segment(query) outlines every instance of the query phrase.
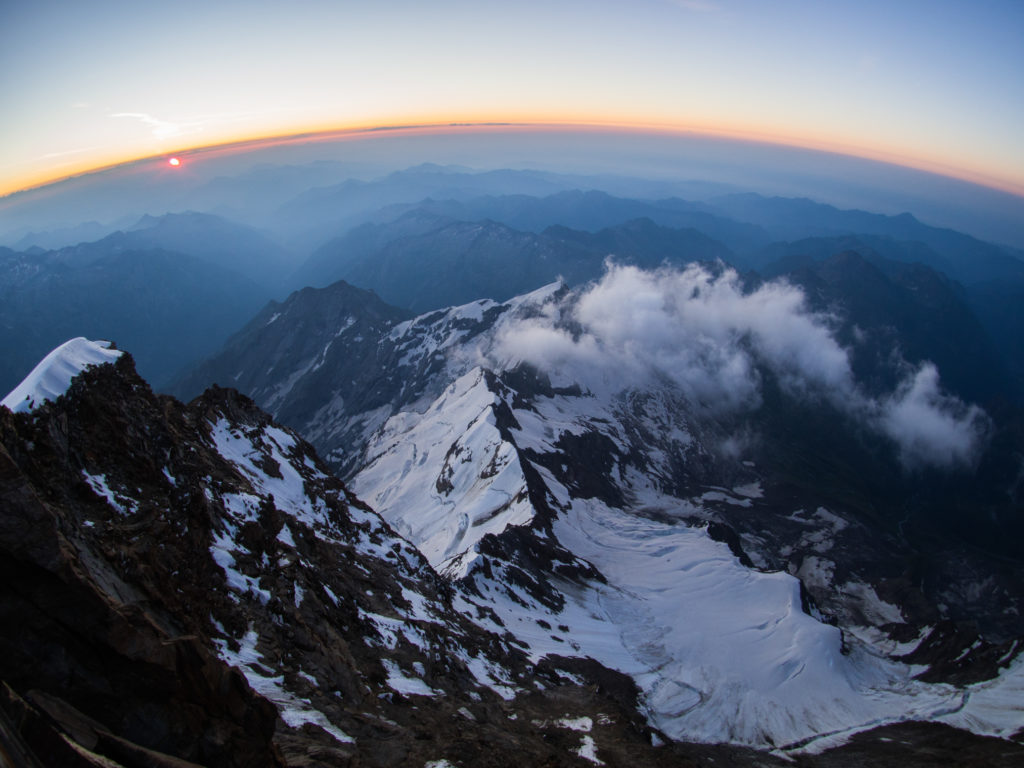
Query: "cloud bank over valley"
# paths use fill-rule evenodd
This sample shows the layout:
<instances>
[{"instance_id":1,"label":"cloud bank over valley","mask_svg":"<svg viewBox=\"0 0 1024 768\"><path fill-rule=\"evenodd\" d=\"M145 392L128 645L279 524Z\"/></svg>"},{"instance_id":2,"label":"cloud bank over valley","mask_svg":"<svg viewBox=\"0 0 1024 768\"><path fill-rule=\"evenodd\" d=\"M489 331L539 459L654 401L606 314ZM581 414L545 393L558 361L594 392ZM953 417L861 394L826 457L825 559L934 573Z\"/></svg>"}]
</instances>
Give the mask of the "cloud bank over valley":
<instances>
[{"instance_id":1,"label":"cloud bank over valley","mask_svg":"<svg viewBox=\"0 0 1024 768\"><path fill-rule=\"evenodd\" d=\"M929 361L916 366L900 361L901 381L893 392L876 398L866 393L853 376L850 351L836 340L837 317L811 310L802 289L783 280L771 280L746 291L737 272L731 268L713 269L700 264L648 271L609 262L602 279L559 301L546 304L539 315L512 322L501 331L489 356L491 364L506 368L523 361L545 371L557 371L592 391L616 392L662 380L671 382L696 409L711 416L747 413L761 406L766 375L774 377L783 391L795 399L829 403L870 430L892 439L906 468L969 466L977 459L988 435L990 420L982 409L943 392L937 367Z\"/></svg>"}]
</instances>

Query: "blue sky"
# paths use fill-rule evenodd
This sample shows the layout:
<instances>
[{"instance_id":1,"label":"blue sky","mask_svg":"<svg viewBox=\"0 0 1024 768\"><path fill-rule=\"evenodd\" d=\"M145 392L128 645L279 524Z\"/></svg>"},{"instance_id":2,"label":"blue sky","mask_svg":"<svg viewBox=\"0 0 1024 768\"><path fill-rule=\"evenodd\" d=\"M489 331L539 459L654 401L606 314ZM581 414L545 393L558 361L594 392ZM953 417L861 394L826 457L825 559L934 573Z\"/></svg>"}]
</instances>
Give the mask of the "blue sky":
<instances>
[{"instance_id":1,"label":"blue sky","mask_svg":"<svg viewBox=\"0 0 1024 768\"><path fill-rule=\"evenodd\" d=\"M1024 185L1024 2L842 2L702 0L463 2L327 2L323 0L164 3L118 0L8 2L0 13L0 187L1 193L97 166L197 146L293 132L400 124L492 121L640 125L752 138L840 151L941 171L1022 193Z\"/></svg>"}]
</instances>

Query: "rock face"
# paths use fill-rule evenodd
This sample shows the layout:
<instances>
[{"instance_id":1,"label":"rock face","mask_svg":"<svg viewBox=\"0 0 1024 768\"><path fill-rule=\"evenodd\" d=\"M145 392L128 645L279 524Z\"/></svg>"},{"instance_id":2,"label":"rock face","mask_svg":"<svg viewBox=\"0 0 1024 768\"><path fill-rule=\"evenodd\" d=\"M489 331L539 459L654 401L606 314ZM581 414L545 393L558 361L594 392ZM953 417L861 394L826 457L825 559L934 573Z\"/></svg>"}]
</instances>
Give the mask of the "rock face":
<instances>
[{"instance_id":1,"label":"rock face","mask_svg":"<svg viewBox=\"0 0 1024 768\"><path fill-rule=\"evenodd\" d=\"M156 463L199 465L182 443L188 426L180 414L168 415L142 382L125 370L131 365L126 358L116 366L100 366L76 380L70 396L23 416L0 410L4 448L0 449L4 599L3 604L2 677L31 707L36 717L72 735L78 746L133 765L149 751L210 765L281 765L280 757L269 742L277 712L249 689L241 675L221 662L206 639L208 616L190 611L215 576L194 549L212 526L211 510L195 499L172 504L170 496L177 492ZM106 379L113 401L92 390L85 378ZM160 478L167 487L157 497L152 495ZM173 764L169 757L155 758L156 764Z\"/></svg>"}]
</instances>

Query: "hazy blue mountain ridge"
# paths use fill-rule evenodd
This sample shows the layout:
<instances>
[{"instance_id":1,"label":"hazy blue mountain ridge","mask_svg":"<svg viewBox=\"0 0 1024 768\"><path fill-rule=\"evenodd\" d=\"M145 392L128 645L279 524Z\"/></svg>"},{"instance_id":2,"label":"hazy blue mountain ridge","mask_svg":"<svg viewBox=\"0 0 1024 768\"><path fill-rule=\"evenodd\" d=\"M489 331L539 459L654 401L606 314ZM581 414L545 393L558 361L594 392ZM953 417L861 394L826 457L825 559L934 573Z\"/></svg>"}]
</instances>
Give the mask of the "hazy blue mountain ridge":
<instances>
[{"instance_id":1,"label":"hazy blue mountain ridge","mask_svg":"<svg viewBox=\"0 0 1024 768\"><path fill-rule=\"evenodd\" d=\"M1024 280L1024 264L1018 251L983 241L957 231L925 225L909 213L892 216L857 210L844 210L804 198L769 197L748 193L714 198L701 206L704 210L763 227L776 240L789 241L812 237L828 237L842 235L880 235L903 241L922 243L944 259L950 276L966 284L993 279Z\"/></svg>"},{"instance_id":2,"label":"hazy blue mountain ridge","mask_svg":"<svg viewBox=\"0 0 1024 768\"><path fill-rule=\"evenodd\" d=\"M222 342L267 300L268 292L243 275L184 254L161 250L114 250L98 247L78 250L89 251L89 259L70 261L62 253L14 254L0 260L0 357L4 362L0 375L0 390L13 388L50 349L77 335L113 339L136 350L138 368L160 386L181 368L215 352Z\"/></svg>"},{"instance_id":3,"label":"hazy blue mountain ridge","mask_svg":"<svg viewBox=\"0 0 1024 768\"><path fill-rule=\"evenodd\" d=\"M376 292L388 302L420 312L483 298L502 300L530 291L561 277L572 286L600 277L606 258L647 268L698 261L732 261L732 253L726 246L695 230L662 228L647 218L630 221L592 233L554 225L539 233L519 231L489 219L477 222L453 221L413 209L389 224L365 225L319 249L301 269L293 281L322 287L340 279Z\"/></svg>"}]
</instances>

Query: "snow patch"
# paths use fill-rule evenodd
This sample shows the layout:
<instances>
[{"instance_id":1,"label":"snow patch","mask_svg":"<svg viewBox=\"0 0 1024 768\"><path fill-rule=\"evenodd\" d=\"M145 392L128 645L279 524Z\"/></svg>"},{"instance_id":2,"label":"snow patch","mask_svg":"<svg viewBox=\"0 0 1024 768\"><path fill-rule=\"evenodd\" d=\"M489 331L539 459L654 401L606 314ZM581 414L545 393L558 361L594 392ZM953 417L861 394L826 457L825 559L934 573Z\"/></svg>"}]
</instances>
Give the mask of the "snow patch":
<instances>
[{"instance_id":1,"label":"snow patch","mask_svg":"<svg viewBox=\"0 0 1024 768\"><path fill-rule=\"evenodd\" d=\"M282 719L289 727L298 728L306 724L312 724L320 728L342 743L354 743L354 739L343 732L331 723L324 714L313 708L310 702L299 698L283 687L284 675L272 676L256 648L259 638L256 632L250 627L245 636L238 640L239 651L232 651L227 640L218 638L213 639L220 657L225 663L240 669L251 687L259 694L274 703Z\"/></svg>"},{"instance_id":2,"label":"snow patch","mask_svg":"<svg viewBox=\"0 0 1024 768\"><path fill-rule=\"evenodd\" d=\"M440 696L442 693L430 687L421 679L408 676L403 672L394 660L383 658L381 662L387 673L387 685L393 690L404 695L414 695L432 697Z\"/></svg>"},{"instance_id":3,"label":"snow patch","mask_svg":"<svg viewBox=\"0 0 1024 768\"><path fill-rule=\"evenodd\" d=\"M593 722L590 717L583 716L578 718L565 718L555 721L555 725L559 727L579 732L588 733L592 730Z\"/></svg>"},{"instance_id":4,"label":"snow patch","mask_svg":"<svg viewBox=\"0 0 1024 768\"><path fill-rule=\"evenodd\" d=\"M575 750L575 754L597 765L604 765L604 762L597 758L596 745L593 737L589 735L585 735L582 739L581 745Z\"/></svg>"},{"instance_id":5,"label":"snow patch","mask_svg":"<svg viewBox=\"0 0 1024 768\"><path fill-rule=\"evenodd\" d=\"M110 341L91 341L81 336L66 342L49 353L18 386L13 389L0 403L14 412L28 413L46 401L53 401L67 392L74 377L90 367L114 362L123 354L121 350L111 349Z\"/></svg>"},{"instance_id":6,"label":"snow patch","mask_svg":"<svg viewBox=\"0 0 1024 768\"><path fill-rule=\"evenodd\" d=\"M105 476L101 474L93 475L82 469L82 475L93 491L106 500L108 504L122 515L126 516L138 512L138 502L120 493L117 493L111 489Z\"/></svg>"}]
</instances>

